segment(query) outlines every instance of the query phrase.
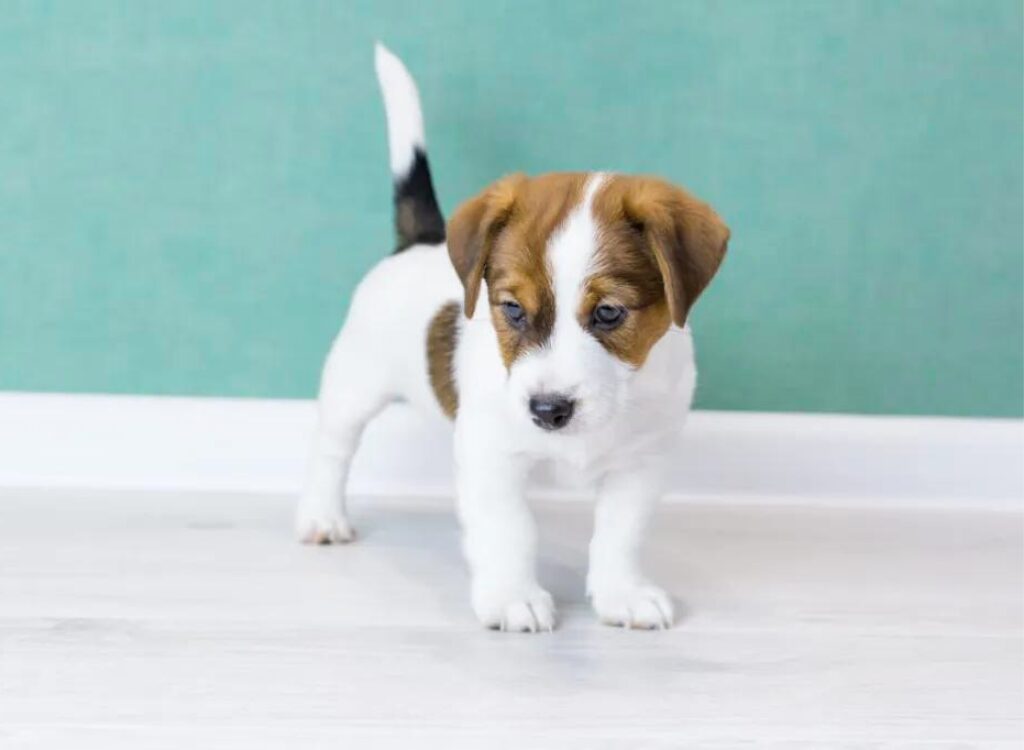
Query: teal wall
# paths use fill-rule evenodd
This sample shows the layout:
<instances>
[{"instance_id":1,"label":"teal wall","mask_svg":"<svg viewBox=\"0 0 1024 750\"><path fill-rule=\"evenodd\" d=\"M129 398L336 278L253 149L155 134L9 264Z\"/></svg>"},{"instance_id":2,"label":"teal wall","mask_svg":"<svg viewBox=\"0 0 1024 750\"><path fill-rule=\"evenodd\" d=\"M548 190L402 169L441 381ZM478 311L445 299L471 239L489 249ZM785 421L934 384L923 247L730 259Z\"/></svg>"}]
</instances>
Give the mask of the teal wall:
<instances>
[{"instance_id":1,"label":"teal wall","mask_svg":"<svg viewBox=\"0 0 1024 750\"><path fill-rule=\"evenodd\" d=\"M6 1L0 22L0 389L303 397L314 394L321 360L359 276L391 246L390 199L383 115L372 71L372 41L379 37L405 58L421 84L434 169L446 211L504 172L597 168L658 173L683 183L714 204L733 229L730 257L695 315L702 374L698 402L710 408L1018 416L1022 413L1022 21L1020 0L554 2L542 0L432 2L255 0Z\"/></svg>"}]
</instances>

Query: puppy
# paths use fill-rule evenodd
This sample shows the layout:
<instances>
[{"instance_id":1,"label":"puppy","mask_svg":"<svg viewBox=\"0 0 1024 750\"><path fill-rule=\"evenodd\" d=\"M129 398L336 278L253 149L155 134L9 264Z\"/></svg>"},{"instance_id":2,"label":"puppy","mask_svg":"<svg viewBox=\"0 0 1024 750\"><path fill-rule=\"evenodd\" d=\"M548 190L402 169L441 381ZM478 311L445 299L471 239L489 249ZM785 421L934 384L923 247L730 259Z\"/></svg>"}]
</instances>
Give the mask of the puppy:
<instances>
[{"instance_id":1,"label":"puppy","mask_svg":"<svg viewBox=\"0 0 1024 750\"><path fill-rule=\"evenodd\" d=\"M637 552L692 399L697 375L687 314L721 265L730 232L713 210L686 192L658 179L597 172L506 176L460 207L446 228L434 192L424 148L423 122L416 85L399 59L378 44L375 64L386 107L398 248L370 272L355 291L346 322L332 346L324 368L319 399L319 420L307 486L298 507L297 534L306 543L345 543L354 538L345 510L345 483L364 425L389 403L402 400L453 419L458 513L471 577L471 605L484 626L509 631L550 631L557 621L554 602L535 577L536 529L523 495L527 473L540 460L550 461L583 477L596 488L597 502L586 587L601 622L637 628L666 628L674 621L670 596L643 576Z\"/></svg>"}]
</instances>

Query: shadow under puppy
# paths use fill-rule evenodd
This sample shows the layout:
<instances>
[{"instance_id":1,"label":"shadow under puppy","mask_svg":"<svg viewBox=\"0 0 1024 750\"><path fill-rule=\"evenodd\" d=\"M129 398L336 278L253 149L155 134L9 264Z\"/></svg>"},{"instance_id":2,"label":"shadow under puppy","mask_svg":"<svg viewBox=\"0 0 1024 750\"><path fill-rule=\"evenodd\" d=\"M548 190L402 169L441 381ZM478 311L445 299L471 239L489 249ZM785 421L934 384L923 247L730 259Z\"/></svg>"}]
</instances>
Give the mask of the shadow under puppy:
<instances>
[{"instance_id":1,"label":"shadow under puppy","mask_svg":"<svg viewBox=\"0 0 1024 750\"><path fill-rule=\"evenodd\" d=\"M539 460L552 461L592 483L598 494L586 589L602 623L643 628L664 628L673 622L672 600L639 570L638 549L692 399L697 375L687 313L721 265L730 232L713 210L685 191L656 178L596 172L506 176L460 207L446 228L436 200L425 155L422 116L417 88L401 61L378 44L375 63L386 107L399 249L373 268L357 288L345 323L328 356L321 381L318 427L307 486L298 508L297 533L307 543L348 542L354 537L345 512L345 483L363 427L386 405L399 399L453 418L458 512L472 580L472 606L483 625L510 631L550 631L556 622L554 602L536 578L536 529L524 496L528 470Z\"/></svg>"}]
</instances>

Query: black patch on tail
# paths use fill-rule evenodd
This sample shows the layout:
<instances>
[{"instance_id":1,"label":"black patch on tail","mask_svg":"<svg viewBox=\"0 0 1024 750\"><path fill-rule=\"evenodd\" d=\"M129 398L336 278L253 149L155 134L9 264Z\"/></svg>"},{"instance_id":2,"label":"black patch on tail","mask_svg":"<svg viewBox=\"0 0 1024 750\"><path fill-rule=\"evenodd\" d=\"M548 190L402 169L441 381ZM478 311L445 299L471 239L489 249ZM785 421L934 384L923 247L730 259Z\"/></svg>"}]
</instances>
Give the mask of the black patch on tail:
<instances>
[{"instance_id":1,"label":"black patch on tail","mask_svg":"<svg viewBox=\"0 0 1024 750\"><path fill-rule=\"evenodd\" d=\"M396 180L394 187L394 212L397 243L395 253L417 244L439 244L445 241L445 222L434 191L429 165L425 154L418 147L414 152L414 158L411 168L407 174Z\"/></svg>"}]
</instances>

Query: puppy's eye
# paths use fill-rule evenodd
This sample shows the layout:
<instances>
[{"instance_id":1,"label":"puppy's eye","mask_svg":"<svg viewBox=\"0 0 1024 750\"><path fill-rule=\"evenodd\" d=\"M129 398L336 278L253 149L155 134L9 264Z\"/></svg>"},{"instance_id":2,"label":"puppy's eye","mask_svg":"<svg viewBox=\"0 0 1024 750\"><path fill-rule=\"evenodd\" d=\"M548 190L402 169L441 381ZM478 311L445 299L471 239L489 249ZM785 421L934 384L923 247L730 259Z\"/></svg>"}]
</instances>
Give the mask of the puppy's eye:
<instances>
[{"instance_id":1,"label":"puppy's eye","mask_svg":"<svg viewBox=\"0 0 1024 750\"><path fill-rule=\"evenodd\" d=\"M506 301L501 303L501 307L506 319L510 325L518 330L524 329L526 324L526 313L520 305L513 301Z\"/></svg>"},{"instance_id":2,"label":"puppy's eye","mask_svg":"<svg viewBox=\"0 0 1024 750\"><path fill-rule=\"evenodd\" d=\"M626 309L620 306L605 304L596 306L592 314L592 325L595 329L603 331L610 331L620 326L625 320L627 313Z\"/></svg>"}]
</instances>

